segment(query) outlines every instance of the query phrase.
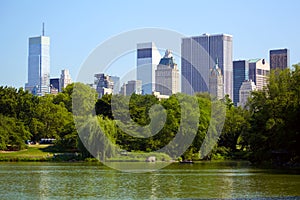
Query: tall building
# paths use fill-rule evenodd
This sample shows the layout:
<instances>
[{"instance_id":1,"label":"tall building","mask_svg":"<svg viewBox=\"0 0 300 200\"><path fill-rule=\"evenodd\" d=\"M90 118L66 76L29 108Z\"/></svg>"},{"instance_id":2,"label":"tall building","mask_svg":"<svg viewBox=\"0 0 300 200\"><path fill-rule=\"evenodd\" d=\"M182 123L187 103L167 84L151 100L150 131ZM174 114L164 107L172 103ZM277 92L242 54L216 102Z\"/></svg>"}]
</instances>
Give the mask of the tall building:
<instances>
[{"instance_id":1,"label":"tall building","mask_svg":"<svg viewBox=\"0 0 300 200\"><path fill-rule=\"evenodd\" d=\"M137 80L141 80L142 82L142 93L145 94L152 94L152 91L156 90L155 89L155 72L156 68L159 63L161 56L158 50L153 42L150 42L146 43L141 43L137 44Z\"/></svg>"},{"instance_id":2,"label":"tall building","mask_svg":"<svg viewBox=\"0 0 300 200\"><path fill-rule=\"evenodd\" d=\"M65 69L61 71L60 82L60 86L59 90L60 92L68 85L72 83L72 80L70 75L69 70Z\"/></svg>"},{"instance_id":3,"label":"tall building","mask_svg":"<svg viewBox=\"0 0 300 200\"><path fill-rule=\"evenodd\" d=\"M142 81L138 80L130 80L132 81L128 81L127 84L124 83L121 88L120 93L122 95L129 96L133 94L133 93L137 94L141 94L142 92Z\"/></svg>"},{"instance_id":4,"label":"tall building","mask_svg":"<svg viewBox=\"0 0 300 200\"><path fill-rule=\"evenodd\" d=\"M141 94L142 92L142 81L138 80L130 80L132 81L128 81L128 83L126 85L126 95L129 96L134 93L137 94Z\"/></svg>"},{"instance_id":5,"label":"tall building","mask_svg":"<svg viewBox=\"0 0 300 200\"><path fill-rule=\"evenodd\" d=\"M186 38L182 38L181 49L181 72L182 76L181 85L182 83L181 89L183 93L191 94L194 92L208 92L209 88L209 74L210 70L215 64L214 60L217 58L219 59L219 67L221 70L223 75L224 89L224 94L229 94L231 99L233 95L232 87L233 89L233 77L232 54L232 35L223 34L213 35L204 34L200 36Z\"/></svg>"},{"instance_id":6,"label":"tall building","mask_svg":"<svg viewBox=\"0 0 300 200\"><path fill-rule=\"evenodd\" d=\"M249 97L251 96L251 92L255 91L257 89L255 83L251 80L244 80L242 84L239 91L239 101L237 105L243 107L243 108L245 107Z\"/></svg>"},{"instance_id":7,"label":"tall building","mask_svg":"<svg viewBox=\"0 0 300 200\"><path fill-rule=\"evenodd\" d=\"M44 36L44 31L43 29L43 33L41 36L35 37L30 37L29 40L28 63L28 81L25 85L25 89L36 95L42 96L50 92L50 38L46 36Z\"/></svg>"},{"instance_id":8,"label":"tall building","mask_svg":"<svg viewBox=\"0 0 300 200\"><path fill-rule=\"evenodd\" d=\"M58 78L51 78L50 81L50 93L53 94L57 94L59 92L60 84L60 79Z\"/></svg>"},{"instance_id":9,"label":"tall building","mask_svg":"<svg viewBox=\"0 0 300 200\"><path fill-rule=\"evenodd\" d=\"M233 102L236 107L239 100L239 90L241 86L244 81L249 79L249 62L246 60L239 60L237 61L233 61Z\"/></svg>"},{"instance_id":10,"label":"tall building","mask_svg":"<svg viewBox=\"0 0 300 200\"><path fill-rule=\"evenodd\" d=\"M288 68L290 64L289 61L289 49L279 49L275 50L270 50L270 69L284 69Z\"/></svg>"},{"instance_id":11,"label":"tall building","mask_svg":"<svg viewBox=\"0 0 300 200\"><path fill-rule=\"evenodd\" d=\"M124 82L122 86L121 86L119 94L121 95L126 96L126 85Z\"/></svg>"},{"instance_id":12,"label":"tall building","mask_svg":"<svg viewBox=\"0 0 300 200\"><path fill-rule=\"evenodd\" d=\"M177 65L174 60L173 56L170 50L166 50L164 57L160 60L159 64L155 72L155 91L160 93L162 95L170 95L175 94L180 91L179 90L179 71Z\"/></svg>"},{"instance_id":13,"label":"tall building","mask_svg":"<svg viewBox=\"0 0 300 200\"><path fill-rule=\"evenodd\" d=\"M113 92L114 84L112 80L111 80L109 75L106 75L102 73L98 74L96 74L93 76L97 79L95 81L96 89L96 90L98 94L98 98L101 98L103 95L108 94L112 94Z\"/></svg>"},{"instance_id":14,"label":"tall building","mask_svg":"<svg viewBox=\"0 0 300 200\"><path fill-rule=\"evenodd\" d=\"M111 81L114 83L113 90L113 94L118 94L120 89L120 77L116 76L110 76Z\"/></svg>"},{"instance_id":15,"label":"tall building","mask_svg":"<svg viewBox=\"0 0 300 200\"><path fill-rule=\"evenodd\" d=\"M263 87L267 86L268 76L270 70L270 66L269 63L266 62L265 59L253 59L249 60L249 79L253 81L254 81L257 90L262 90L263 88Z\"/></svg>"},{"instance_id":16,"label":"tall building","mask_svg":"<svg viewBox=\"0 0 300 200\"><path fill-rule=\"evenodd\" d=\"M221 70L218 66L218 60L217 58L216 63L212 69L210 70L209 85L209 92L210 94L218 99L220 99L224 98L224 89L223 76Z\"/></svg>"}]
</instances>

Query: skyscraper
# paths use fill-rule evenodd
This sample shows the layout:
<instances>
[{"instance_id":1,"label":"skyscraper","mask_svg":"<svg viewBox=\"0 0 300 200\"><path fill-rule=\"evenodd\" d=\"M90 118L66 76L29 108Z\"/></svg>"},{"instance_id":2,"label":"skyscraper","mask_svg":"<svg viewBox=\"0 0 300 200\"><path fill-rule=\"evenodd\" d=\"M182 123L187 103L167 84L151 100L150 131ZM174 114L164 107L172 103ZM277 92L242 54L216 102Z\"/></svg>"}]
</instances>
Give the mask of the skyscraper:
<instances>
[{"instance_id":1,"label":"skyscraper","mask_svg":"<svg viewBox=\"0 0 300 200\"><path fill-rule=\"evenodd\" d=\"M142 93L145 94L152 94L152 91L156 90L155 89L155 72L156 68L159 63L161 56L154 43L153 42L150 42L146 43L141 43L137 44L137 80L141 80L142 82Z\"/></svg>"},{"instance_id":2,"label":"skyscraper","mask_svg":"<svg viewBox=\"0 0 300 200\"><path fill-rule=\"evenodd\" d=\"M279 49L275 50L270 50L270 69L284 69L288 68L290 64L289 61L289 49Z\"/></svg>"},{"instance_id":3,"label":"skyscraper","mask_svg":"<svg viewBox=\"0 0 300 200\"><path fill-rule=\"evenodd\" d=\"M113 92L113 94L118 94L120 89L120 77L116 76L110 76L111 81L114 83Z\"/></svg>"},{"instance_id":4,"label":"skyscraper","mask_svg":"<svg viewBox=\"0 0 300 200\"><path fill-rule=\"evenodd\" d=\"M218 58L219 62L219 67L221 70L223 75L224 89L224 94L229 94L231 99L233 95L232 87L233 88L232 44L232 35L223 34L213 35L204 34L201 36L191 37L182 39L181 48L181 58L182 82L181 80L182 87L181 89L183 93L191 94L194 92L207 92L209 89L209 72L211 68L215 65L215 59Z\"/></svg>"},{"instance_id":5,"label":"skyscraper","mask_svg":"<svg viewBox=\"0 0 300 200\"><path fill-rule=\"evenodd\" d=\"M255 83L251 80L244 80L239 90L239 102L237 104L238 106L245 107L249 97L250 97L252 91L255 91L257 89Z\"/></svg>"},{"instance_id":6,"label":"skyscraper","mask_svg":"<svg viewBox=\"0 0 300 200\"><path fill-rule=\"evenodd\" d=\"M122 86L121 86L119 94L121 95L126 96L126 85L124 82Z\"/></svg>"},{"instance_id":7,"label":"skyscraper","mask_svg":"<svg viewBox=\"0 0 300 200\"><path fill-rule=\"evenodd\" d=\"M44 29L43 32L42 36L34 37L29 38L28 62L28 81L25 85L25 89L37 95L42 96L50 92L50 38L46 36L44 36Z\"/></svg>"},{"instance_id":8,"label":"skyscraper","mask_svg":"<svg viewBox=\"0 0 300 200\"><path fill-rule=\"evenodd\" d=\"M128 83L126 85L126 96L129 96L134 93L137 94L141 94L142 86L142 82L139 80L130 80L132 81L128 81Z\"/></svg>"},{"instance_id":9,"label":"skyscraper","mask_svg":"<svg viewBox=\"0 0 300 200\"><path fill-rule=\"evenodd\" d=\"M267 84L267 77L269 73L270 69L270 67L269 63L266 62L265 59L252 59L248 61L249 63L249 79L253 81L254 81L257 90L262 90Z\"/></svg>"},{"instance_id":10,"label":"skyscraper","mask_svg":"<svg viewBox=\"0 0 300 200\"><path fill-rule=\"evenodd\" d=\"M51 78L50 81L50 94L57 94L59 92L60 84L60 79L58 78Z\"/></svg>"},{"instance_id":11,"label":"skyscraper","mask_svg":"<svg viewBox=\"0 0 300 200\"><path fill-rule=\"evenodd\" d=\"M216 63L212 69L210 70L209 85L209 90L210 94L218 99L220 99L224 98L224 89L223 76L221 70L218 66L218 60L217 58Z\"/></svg>"},{"instance_id":12,"label":"skyscraper","mask_svg":"<svg viewBox=\"0 0 300 200\"><path fill-rule=\"evenodd\" d=\"M159 64L155 72L155 90L156 92L160 92L161 95L170 95L175 94L180 91L179 90L179 71L177 65L174 60L173 56L170 50L166 50L164 57L160 60Z\"/></svg>"},{"instance_id":13,"label":"skyscraper","mask_svg":"<svg viewBox=\"0 0 300 200\"><path fill-rule=\"evenodd\" d=\"M249 79L249 65L248 61L244 60L240 60L236 61L233 61L233 102L236 107L239 100L239 91L241 86L243 82L244 81Z\"/></svg>"},{"instance_id":14,"label":"skyscraper","mask_svg":"<svg viewBox=\"0 0 300 200\"><path fill-rule=\"evenodd\" d=\"M96 89L96 90L98 94L98 98L101 98L103 95L108 94L112 94L113 92L114 84L112 80L111 80L109 75L106 75L102 73L98 74L96 74L93 76L97 79L95 81Z\"/></svg>"},{"instance_id":15,"label":"skyscraper","mask_svg":"<svg viewBox=\"0 0 300 200\"><path fill-rule=\"evenodd\" d=\"M125 96L129 96L133 94L133 93L137 94L141 94L142 86L142 82L139 80L131 80L126 83L127 84L123 83L123 84L120 91L120 94Z\"/></svg>"},{"instance_id":16,"label":"skyscraper","mask_svg":"<svg viewBox=\"0 0 300 200\"><path fill-rule=\"evenodd\" d=\"M72 83L72 80L70 75L69 70L65 69L61 71L60 82L60 86L59 91L61 91L68 85Z\"/></svg>"}]
</instances>

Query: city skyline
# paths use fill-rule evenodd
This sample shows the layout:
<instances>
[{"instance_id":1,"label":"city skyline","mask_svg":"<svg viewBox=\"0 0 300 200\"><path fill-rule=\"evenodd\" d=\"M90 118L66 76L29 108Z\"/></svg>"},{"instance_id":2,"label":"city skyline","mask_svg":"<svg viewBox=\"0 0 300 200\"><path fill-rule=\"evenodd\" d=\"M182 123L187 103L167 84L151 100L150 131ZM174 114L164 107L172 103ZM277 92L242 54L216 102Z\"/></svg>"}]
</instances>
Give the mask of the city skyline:
<instances>
[{"instance_id":1,"label":"city skyline","mask_svg":"<svg viewBox=\"0 0 300 200\"><path fill-rule=\"evenodd\" d=\"M41 24L45 21L45 34L51 37L51 77L57 76L62 68L68 67L75 82L81 65L93 49L106 40L115 35L131 30L146 27L154 27L177 31L187 36L198 35L208 32L213 34L228 33L234 36L233 50L233 60L239 60L253 58L264 58L269 61L269 50L285 48L290 49L290 65L295 64L299 62L300 43L298 39L299 29L296 25L300 15L297 11L299 2L280 4L274 4L269 1L259 2L227 2L217 1L212 3L193 1L182 4L170 4L166 2L158 2L163 7L168 7L178 13L182 10L189 10L184 16L175 14L167 24L160 15L152 15L150 10L155 10L157 3L147 2L143 4L129 4L125 2L118 2L120 9L115 7L115 2L98 2L82 3L70 1L58 2L29 2L2 1L0 6L1 12L0 22L4 31L0 32L0 41L2 45L0 54L1 66L6 71L0 75L0 85L18 87L23 87L27 79L27 59L28 51L27 42L29 37L41 35ZM127 70L135 64L133 60L128 58L128 64L118 66L121 73ZM203 11L198 13L199 8L207 8L214 7L214 12L210 9L200 9ZM116 69L109 74L119 75ZM220 20L221 16L226 19L226 23ZM197 26L192 25L195 21L199 22ZM123 18L114 17L117 13ZM208 15L211 20L204 20ZM245 12L250 9L254 12ZM255 29L248 28L254 25ZM273 13L282 13L277 15Z\"/></svg>"},{"instance_id":2,"label":"city skyline","mask_svg":"<svg viewBox=\"0 0 300 200\"><path fill-rule=\"evenodd\" d=\"M241 77L241 72L237 73L237 70L241 71L240 66L240 62L246 62L245 60L232 61L232 44L233 40L231 35L224 34L211 35L206 33L200 36L186 37L181 38L181 63L183 66L181 74L184 79L182 83L183 92L189 94L196 92L208 92L219 99L223 98L224 94L228 94L233 101L235 105L239 102L237 95L240 91L243 81L253 80L258 89L261 90L267 85L267 76L270 71L270 64L263 59L252 59L243 65L245 77ZM153 94L155 93L169 96L182 90L178 88L179 78L179 72L171 51L167 49L164 56L160 59L160 49L157 48L153 41L136 44L136 81L140 81L142 84L141 94ZM29 38L28 65L28 81L25 85L25 89L34 94L39 96L43 96L48 93L56 94L68 85L72 83L71 77L68 69L62 70L59 82L59 87L53 87L56 83L54 78L50 78L50 37L44 36L44 22L41 36ZM128 96L127 89L132 81L124 82L121 91L119 91L120 77L103 74L95 74L95 76L99 82L95 81L93 87L90 83L86 83L97 90L100 99L104 94L116 94L123 93ZM270 50L270 62L283 69L287 67L289 62L289 49L277 49L275 50ZM170 73L165 70L168 68L175 71ZM221 61L221 69L219 67L219 57ZM137 86L130 86L132 91ZM212 61L212 57L216 57L216 61ZM104 76L108 79L104 83ZM178 73L177 78L172 76ZM223 78L227 74L227 80ZM100 75L103 76L102 78L97 77ZM115 83L117 87L113 87Z\"/></svg>"}]
</instances>

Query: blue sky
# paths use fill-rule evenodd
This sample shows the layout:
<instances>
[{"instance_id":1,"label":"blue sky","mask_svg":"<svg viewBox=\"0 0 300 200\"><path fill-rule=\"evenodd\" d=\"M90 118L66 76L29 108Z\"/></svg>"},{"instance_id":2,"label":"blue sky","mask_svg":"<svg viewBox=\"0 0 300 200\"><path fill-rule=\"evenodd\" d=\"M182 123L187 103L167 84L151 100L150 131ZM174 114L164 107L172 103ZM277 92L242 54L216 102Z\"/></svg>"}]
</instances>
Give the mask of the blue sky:
<instances>
[{"instance_id":1,"label":"blue sky","mask_svg":"<svg viewBox=\"0 0 300 200\"><path fill-rule=\"evenodd\" d=\"M0 36L0 64L1 68L0 79L0 85L5 85L23 88L27 78L28 37L41 35L41 23L45 21L46 35L51 36L51 77L58 77L61 69L68 68L74 80L82 64L91 52L101 43L115 35L135 29L147 27L155 27L173 30L188 36L200 35L204 33L227 33L233 35L233 59L268 58L269 50L275 48L289 48L291 64L300 63L300 30L299 26L300 14L299 10L300 6L299 1L273 1L269 0L261 1L159 1L152 0L148 1L54 1L30 1L0 0L0 23L1 27ZM126 71L126 63L119 67Z\"/></svg>"}]
</instances>

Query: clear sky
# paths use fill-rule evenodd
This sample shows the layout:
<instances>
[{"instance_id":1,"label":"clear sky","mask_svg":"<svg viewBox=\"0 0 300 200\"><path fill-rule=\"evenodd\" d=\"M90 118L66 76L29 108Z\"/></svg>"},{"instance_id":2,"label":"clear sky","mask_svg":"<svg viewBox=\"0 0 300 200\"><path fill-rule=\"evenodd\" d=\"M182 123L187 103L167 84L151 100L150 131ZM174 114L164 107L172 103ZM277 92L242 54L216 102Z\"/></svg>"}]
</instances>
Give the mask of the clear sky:
<instances>
[{"instance_id":1,"label":"clear sky","mask_svg":"<svg viewBox=\"0 0 300 200\"><path fill-rule=\"evenodd\" d=\"M248 1L199 1L158 1L154 0L148 1L113 1L78 1L70 0L58 1L54 0L48 1L34 0L0 0L0 64L1 68L0 79L0 85L5 85L17 87L24 87L27 77L28 37L41 35L41 23L45 21L46 33L51 39L51 77L58 77L61 69L68 68L71 72L72 78L75 79L81 65L95 47L111 37L123 32L146 27L156 27L174 30L188 36L200 35L204 33L225 33L233 35L233 60L241 59L262 58L269 60L269 50L276 48L290 48L290 64L300 63L300 29L299 25L300 15L300 1L282 1L266 0L260 1L256 0Z\"/></svg>"}]
</instances>

